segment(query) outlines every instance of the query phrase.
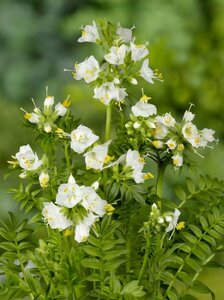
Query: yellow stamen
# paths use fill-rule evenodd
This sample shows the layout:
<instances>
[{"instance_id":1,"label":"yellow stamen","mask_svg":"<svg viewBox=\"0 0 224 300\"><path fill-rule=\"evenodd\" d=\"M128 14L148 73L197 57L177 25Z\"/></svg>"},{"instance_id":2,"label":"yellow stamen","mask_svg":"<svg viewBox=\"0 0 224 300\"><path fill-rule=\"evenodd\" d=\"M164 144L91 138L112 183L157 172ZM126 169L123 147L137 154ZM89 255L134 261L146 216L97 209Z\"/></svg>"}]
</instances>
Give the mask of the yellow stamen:
<instances>
[{"instance_id":1,"label":"yellow stamen","mask_svg":"<svg viewBox=\"0 0 224 300\"><path fill-rule=\"evenodd\" d=\"M107 215L111 215L115 209L111 204L106 204L104 207L107 213Z\"/></svg>"},{"instance_id":2,"label":"yellow stamen","mask_svg":"<svg viewBox=\"0 0 224 300\"><path fill-rule=\"evenodd\" d=\"M104 163L107 163L111 162L114 158L114 156L112 156L106 155L105 160L104 158Z\"/></svg>"},{"instance_id":3,"label":"yellow stamen","mask_svg":"<svg viewBox=\"0 0 224 300\"><path fill-rule=\"evenodd\" d=\"M152 98L144 94L140 99L141 102L147 103L149 99L150 99Z\"/></svg>"},{"instance_id":4,"label":"yellow stamen","mask_svg":"<svg viewBox=\"0 0 224 300\"><path fill-rule=\"evenodd\" d=\"M26 120L30 120L31 116L31 113L25 113L24 117Z\"/></svg>"},{"instance_id":5,"label":"yellow stamen","mask_svg":"<svg viewBox=\"0 0 224 300\"><path fill-rule=\"evenodd\" d=\"M149 172L144 174L144 178L145 180L149 179L153 179L154 177L155 176L151 173Z\"/></svg>"},{"instance_id":6,"label":"yellow stamen","mask_svg":"<svg viewBox=\"0 0 224 300\"><path fill-rule=\"evenodd\" d=\"M64 105L67 109L71 104L71 99L70 101L68 97L67 99L64 100L62 104L63 104L63 107Z\"/></svg>"},{"instance_id":7,"label":"yellow stamen","mask_svg":"<svg viewBox=\"0 0 224 300\"><path fill-rule=\"evenodd\" d=\"M181 230L185 228L185 222L179 222L176 226L176 228L177 230Z\"/></svg>"}]
</instances>

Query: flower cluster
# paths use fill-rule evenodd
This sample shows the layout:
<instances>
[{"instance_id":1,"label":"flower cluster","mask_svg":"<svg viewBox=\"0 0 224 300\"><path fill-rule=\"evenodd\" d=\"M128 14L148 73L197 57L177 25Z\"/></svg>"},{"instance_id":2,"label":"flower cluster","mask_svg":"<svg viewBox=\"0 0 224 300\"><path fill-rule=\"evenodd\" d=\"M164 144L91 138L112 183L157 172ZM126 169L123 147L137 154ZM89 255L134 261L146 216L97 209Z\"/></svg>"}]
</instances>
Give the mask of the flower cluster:
<instances>
[{"instance_id":1,"label":"flower cluster","mask_svg":"<svg viewBox=\"0 0 224 300\"><path fill-rule=\"evenodd\" d=\"M135 148L143 144L148 149L159 152L167 160L171 159L173 166L177 168L182 166L184 161L184 157L186 150L195 152L200 155L197 151L198 148L202 148L209 147L209 143L216 141L213 135L214 135L215 131L211 129L204 128L203 130L199 130L192 122L195 116L190 110L185 111L181 122L177 122L170 112L163 115L157 115L157 109L155 105L148 103L149 97L144 95L135 105L131 107L132 114L130 116L130 121L126 123L125 127L129 136L129 140Z\"/></svg>"},{"instance_id":2,"label":"flower cluster","mask_svg":"<svg viewBox=\"0 0 224 300\"><path fill-rule=\"evenodd\" d=\"M52 96L47 96L44 101L44 107L42 111L41 109L36 107L35 102L34 104L34 108L33 112L30 113L25 111L25 119L29 121L29 122L33 124L37 124L38 128L43 131L47 133L51 132L57 128L57 126L55 122L59 117L63 117L67 112L68 108L70 105L69 97L62 102L63 103L59 102L54 106L54 97Z\"/></svg>"},{"instance_id":3,"label":"flower cluster","mask_svg":"<svg viewBox=\"0 0 224 300\"><path fill-rule=\"evenodd\" d=\"M52 229L56 229L63 230L69 227L75 226L75 240L80 243L84 241L88 238L90 230L94 223L106 214L108 208L108 204L105 200L101 199L92 186L79 186L72 175L69 176L68 183L60 184L56 197L56 205L52 202L45 202L43 207L42 214L45 220L49 225Z\"/></svg>"},{"instance_id":4,"label":"flower cluster","mask_svg":"<svg viewBox=\"0 0 224 300\"><path fill-rule=\"evenodd\" d=\"M167 212L161 213L161 212L156 203L155 203L151 205L151 210L148 222L144 222L144 227L141 229L144 230L148 228L153 231L154 229L157 233L158 232L163 228L165 227L165 233L167 233L171 232L171 233L169 240L173 235L175 231L175 229L180 230L184 228L185 226L185 222L182 222L178 223L178 220L181 213L177 208L172 212Z\"/></svg>"},{"instance_id":5,"label":"flower cluster","mask_svg":"<svg viewBox=\"0 0 224 300\"><path fill-rule=\"evenodd\" d=\"M130 83L134 85L138 84L137 77L141 77L149 83L153 83L154 79L162 79L161 74L152 70L149 66L149 62L148 55L149 55L148 44L136 44L135 39L132 35L132 31L134 27L130 29L121 27L119 23L116 28L112 24L100 22L98 27L94 21L93 24L82 28L82 35L78 40L78 42L89 42L96 43L100 46L102 46L105 53L102 62L98 62L96 58L92 55L84 60L83 62L75 64L73 74L75 79L78 80L84 79L87 84L91 83L94 88L94 98L102 102L103 104L108 105L112 100L119 105L125 101L125 99L128 95L126 91L125 84ZM105 31L109 30L114 34L109 41L105 35Z\"/></svg>"}]
</instances>

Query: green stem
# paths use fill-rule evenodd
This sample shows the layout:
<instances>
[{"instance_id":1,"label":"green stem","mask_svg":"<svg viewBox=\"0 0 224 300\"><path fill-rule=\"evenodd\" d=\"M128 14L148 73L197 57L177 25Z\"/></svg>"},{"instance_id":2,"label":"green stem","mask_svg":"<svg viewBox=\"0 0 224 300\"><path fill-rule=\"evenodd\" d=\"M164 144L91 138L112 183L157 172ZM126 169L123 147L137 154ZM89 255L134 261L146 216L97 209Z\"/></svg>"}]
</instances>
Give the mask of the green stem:
<instances>
[{"instance_id":1,"label":"green stem","mask_svg":"<svg viewBox=\"0 0 224 300\"><path fill-rule=\"evenodd\" d=\"M106 117L105 134L105 142L109 140L110 139L111 129L111 124L112 108L110 104L107 107L106 113ZM107 170L106 168L103 172L103 180L104 188L106 187L107 177Z\"/></svg>"},{"instance_id":2,"label":"green stem","mask_svg":"<svg viewBox=\"0 0 224 300\"><path fill-rule=\"evenodd\" d=\"M70 172L71 170L71 164L70 157L69 148L69 144L66 140L64 145L65 153L65 157L67 166L69 170Z\"/></svg>"},{"instance_id":3,"label":"green stem","mask_svg":"<svg viewBox=\"0 0 224 300\"><path fill-rule=\"evenodd\" d=\"M166 167L166 164L164 163L158 163L158 173L156 185L156 194L158 197L162 198L163 181Z\"/></svg>"},{"instance_id":4,"label":"green stem","mask_svg":"<svg viewBox=\"0 0 224 300\"><path fill-rule=\"evenodd\" d=\"M105 141L108 141L110 139L111 123L112 109L110 103L107 107L106 115L106 119L105 134Z\"/></svg>"},{"instance_id":5,"label":"green stem","mask_svg":"<svg viewBox=\"0 0 224 300\"><path fill-rule=\"evenodd\" d=\"M150 235L149 228L146 234L146 246L143 262L139 275L138 280L139 284L140 284L144 276L147 266L149 254L150 248Z\"/></svg>"},{"instance_id":6,"label":"green stem","mask_svg":"<svg viewBox=\"0 0 224 300\"><path fill-rule=\"evenodd\" d=\"M132 226L131 213L129 210L129 216L127 232L126 247L127 253L126 258L127 256L126 269L126 275L127 273L126 278L127 282L131 281L130 280L131 263L131 232Z\"/></svg>"}]
</instances>

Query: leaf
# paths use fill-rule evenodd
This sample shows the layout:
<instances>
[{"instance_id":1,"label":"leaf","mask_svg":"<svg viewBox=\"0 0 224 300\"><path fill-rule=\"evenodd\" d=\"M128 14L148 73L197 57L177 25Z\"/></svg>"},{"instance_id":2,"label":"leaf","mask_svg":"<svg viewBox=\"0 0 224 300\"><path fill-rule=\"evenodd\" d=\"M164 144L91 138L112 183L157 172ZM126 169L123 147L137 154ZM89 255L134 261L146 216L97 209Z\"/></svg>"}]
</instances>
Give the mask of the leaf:
<instances>
[{"instance_id":1,"label":"leaf","mask_svg":"<svg viewBox=\"0 0 224 300\"><path fill-rule=\"evenodd\" d=\"M209 226L207 221L205 217L201 215L199 218L201 224L204 230L207 231L208 227Z\"/></svg>"},{"instance_id":2,"label":"leaf","mask_svg":"<svg viewBox=\"0 0 224 300\"><path fill-rule=\"evenodd\" d=\"M20 232L16 235L16 240L19 241L20 241L31 235L33 231L32 229L26 229Z\"/></svg>"},{"instance_id":3,"label":"leaf","mask_svg":"<svg viewBox=\"0 0 224 300\"><path fill-rule=\"evenodd\" d=\"M195 191L195 185L192 179L188 178L186 179L187 187L188 189L191 194L193 194Z\"/></svg>"},{"instance_id":4,"label":"leaf","mask_svg":"<svg viewBox=\"0 0 224 300\"><path fill-rule=\"evenodd\" d=\"M116 269L122 264L126 262L128 260L125 258L121 259L118 259L114 261L110 261L105 263L104 266L104 270L107 271L112 271Z\"/></svg>"},{"instance_id":5,"label":"leaf","mask_svg":"<svg viewBox=\"0 0 224 300\"><path fill-rule=\"evenodd\" d=\"M177 196L181 201L185 201L187 197L185 191L179 186L178 185L175 189L175 192Z\"/></svg>"},{"instance_id":6,"label":"leaf","mask_svg":"<svg viewBox=\"0 0 224 300\"><path fill-rule=\"evenodd\" d=\"M100 257L101 254L99 249L98 248L91 245L85 245L83 248L84 252L92 256L95 256Z\"/></svg>"},{"instance_id":7,"label":"leaf","mask_svg":"<svg viewBox=\"0 0 224 300\"><path fill-rule=\"evenodd\" d=\"M136 201L143 205L145 205L145 201L144 197L134 190L133 191L133 196Z\"/></svg>"},{"instance_id":8,"label":"leaf","mask_svg":"<svg viewBox=\"0 0 224 300\"><path fill-rule=\"evenodd\" d=\"M121 295L132 295L132 296L137 298L141 297L145 295L145 292L143 290L143 286L138 286L138 280L134 280L132 281L131 281L125 285L121 292Z\"/></svg>"},{"instance_id":9,"label":"leaf","mask_svg":"<svg viewBox=\"0 0 224 300\"><path fill-rule=\"evenodd\" d=\"M192 277L190 276L185 272L182 271L177 274L177 275L186 285L191 286L192 282Z\"/></svg>"},{"instance_id":10,"label":"leaf","mask_svg":"<svg viewBox=\"0 0 224 300\"><path fill-rule=\"evenodd\" d=\"M189 225L188 226L195 235L196 236L200 239L202 237L202 233L201 230L196 226L191 224Z\"/></svg>"},{"instance_id":11,"label":"leaf","mask_svg":"<svg viewBox=\"0 0 224 300\"><path fill-rule=\"evenodd\" d=\"M197 238L188 232L182 232L183 235L190 243L195 244L196 244L198 240L197 239Z\"/></svg>"},{"instance_id":12,"label":"leaf","mask_svg":"<svg viewBox=\"0 0 224 300\"><path fill-rule=\"evenodd\" d=\"M16 247L14 244L14 243L7 241L9 242L1 242L0 244L0 248L1 248L7 251L16 251L17 248Z\"/></svg>"},{"instance_id":13,"label":"leaf","mask_svg":"<svg viewBox=\"0 0 224 300\"><path fill-rule=\"evenodd\" d=\"M118 257L127 253L127 249L122 249L124 250L119 249L121 250L112 250L108 251L108 253L103 254L103 259L106 260L110 260L114 258Z\"/></svg>"},{"instance_id":14,"label":"leaf","mask_svg":"<svg viewBox=\"0 0 224 300\"><path fill-rule=\"evenodd\" d=\"M169 299L170 300L178 300L179 298L176 292L169 290L171 291L167 291L167 295Z\"/></svg>"},{"instance_id":15,"label":"leaf","mask_svg":"<svg viewBox=\"0 0 224 300\"><path fill-rule=\"evenodd\" d=\"M99 260L100 259L92 258L85 258L87 259L83 259L81 262L82 266L88 268L96 269L100 269L101 268L101 264Z\"/></svg>"},{"instance_id":16,"label":"leaf","mask_svg":"<svg viewBox=\"0 0 224 300\"><path fill-rule=\"evenodd\" d=\"M204 235L206 236L203 236L203 239L209 243L213 246L215 247L216 245L216 240L212 237L208 235Z\"/></svg>"},{"instance_id":17,"label":"leaf","mask_svg":"<svg viewBox=\"0 0 224 300\"><path fill-rule=\"evenodd\" d=\"M186 258L186 263L194 270L197 272L201 272L202 268L200 264L196 259L188 258L187 260Z\"/></svg>"},{"instance_id":18,"label":"leaf","mask_svg":"<svg viewBox=\"0 0 224 300\"><path fill-rule=\"evenodd\" d=\"M93 282L100 281L101 281L101 279L99 275L97 274L92 274L88 276L86 276L82 279L85 280Z\"/></svg>"},{"instance_id":19,"label":"leaf","mask_svg":"<svg viewBox=\"0 0 224 300\"><path fill-rule=\"evenodd\" d=\"M196 280L191 288L193 290L199 293L204 294L210 294L214 293L206 286L208 285L204 285L206 284L198 280L197 281Z\"/></svg>"}]
</instances>

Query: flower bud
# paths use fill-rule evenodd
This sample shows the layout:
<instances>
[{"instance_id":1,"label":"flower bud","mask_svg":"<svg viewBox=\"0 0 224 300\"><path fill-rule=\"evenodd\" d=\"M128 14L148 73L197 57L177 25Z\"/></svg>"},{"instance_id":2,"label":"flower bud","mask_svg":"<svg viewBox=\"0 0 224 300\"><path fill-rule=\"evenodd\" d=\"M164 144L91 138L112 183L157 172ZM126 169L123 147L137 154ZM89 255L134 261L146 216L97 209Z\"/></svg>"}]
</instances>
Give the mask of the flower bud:
<instances>
[{"instance_id":1,"label":"flower bud","mask_svg":"<svg viewBox=\"0 0 224 300\"><path fill-rule=\"evenodd\" d=\"M132 85L137 85L138 83L138 81L134 78L132 78L130 82Z\"/></svg>"},{"instance_id":2,"label":"flower bud","mask_svg":"<svg viewBox=\"0 0 224 300\"><path fill-rule=\"evenodd\" d=\"M49 185L49 174L43 171L42 171L39 176L39 182L41 187L44 188L48 187Z\"/></svg>"},{"instance_id":3,"label":"flower bud","mask_svg":"<svg viewBox=\"0 0 224 300\"><path fill-rule=\"evenodd\" d=\"M44 127L44 131L47 133L50 133L52 130L52 128L50 124L49 123L45 123Z\"/></svg>"},{"instance_id":4,"label":"flower bud","mask_svg":"<svg viewBox=\"0 0 224 300\"><path fill-rule=\"evenodd\" d=\"M52 96L47 96L45 99L44 103L44 107L48 108L48 107L53 105L54 103L54 97Z\"/></svg>"},{"instance_id":5,"label":"flower bud","mask_svg":"<svg viewBox=\"0 0 224 300\"><path fill-rule=\"evenodd\" d=\"M134 123L133 126L136 130L137 129L141 127L141 123L137 121L137 122Z\"/></svg>"}]
</instances>

